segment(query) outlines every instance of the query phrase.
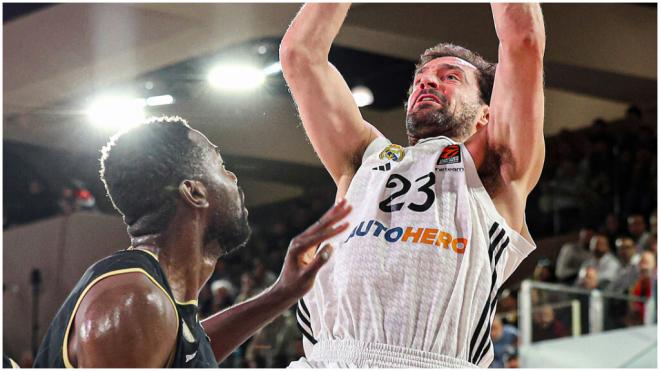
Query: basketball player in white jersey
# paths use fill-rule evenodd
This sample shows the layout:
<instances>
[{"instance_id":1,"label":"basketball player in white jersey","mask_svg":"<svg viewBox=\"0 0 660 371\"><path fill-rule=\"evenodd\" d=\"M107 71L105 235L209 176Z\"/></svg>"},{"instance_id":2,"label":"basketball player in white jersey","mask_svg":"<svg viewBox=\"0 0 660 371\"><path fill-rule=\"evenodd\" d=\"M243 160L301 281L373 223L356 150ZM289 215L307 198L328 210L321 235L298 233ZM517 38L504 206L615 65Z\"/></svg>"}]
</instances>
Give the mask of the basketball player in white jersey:
<instances>
[{"instance_id":1,"label":"basketball player in white jersey","mask_svg":"<svg viewBox=\"0 0 660 371\"><path fill-rule=\"evenodd\" d=\"M495 309L498 289L535 246L525 223L526 198L539 179L544 159L543 119L544 115L543 66L545 31L539 4L492 4L492 11L499 44L498 65L490 64L469 50L450 44L441 44L424 52L414 76L407 105L406 129L410 146L403 147L392 143L362 117L342 76L328 61L329 49L345 18L350 4L305 4L292 22L280 46L280 61L309 139L338 187L337 200L345 196L355 207L350 219L355 228L335 238L335 256L318 274L312 290L299 302L298 319L304 336L305 356L292 367L488 367L493 357L490 329Z\"/></svg>"}]
</instances>

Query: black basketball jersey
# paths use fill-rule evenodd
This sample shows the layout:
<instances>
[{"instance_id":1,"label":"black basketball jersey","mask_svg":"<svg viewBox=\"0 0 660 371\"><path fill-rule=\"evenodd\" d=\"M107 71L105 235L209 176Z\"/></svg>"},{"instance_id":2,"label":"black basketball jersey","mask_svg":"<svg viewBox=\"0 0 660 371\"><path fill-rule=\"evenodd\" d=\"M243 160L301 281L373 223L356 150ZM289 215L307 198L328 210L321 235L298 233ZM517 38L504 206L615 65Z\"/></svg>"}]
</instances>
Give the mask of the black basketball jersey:
<instances>
[{"instance_id":1,"label":"black basketball jersey","mask_svg":"<svg viewBox=\"0 0 660 371\"><path fill-rule=\"evenodd\" d=\"M19 368L19 366L10 358L7 355L3 354L3 368Z\"/></svg>"},{"instance_id":2,"label":"black basketball jersey","mask_svg":"<svg viewBox=\"0 0 660 371\"><path fill-rule=\"evenodd\" d=\"M33 367L63 368L73 368L68 356L68 339L74 316L83 297L94 284L104 278L114 275L137 272L145 274L155 284L167 294L176 309L178 321L178 328L176 348L171 356L167 366L177 368L189 368L218 367L209 339L198 320L197 301L181 303L175 301L170 287L165 275L155 255L148 252L129 248L118 252L95 263L85 272L55 316L38 350Z\"/></svg>"}]
</instances>

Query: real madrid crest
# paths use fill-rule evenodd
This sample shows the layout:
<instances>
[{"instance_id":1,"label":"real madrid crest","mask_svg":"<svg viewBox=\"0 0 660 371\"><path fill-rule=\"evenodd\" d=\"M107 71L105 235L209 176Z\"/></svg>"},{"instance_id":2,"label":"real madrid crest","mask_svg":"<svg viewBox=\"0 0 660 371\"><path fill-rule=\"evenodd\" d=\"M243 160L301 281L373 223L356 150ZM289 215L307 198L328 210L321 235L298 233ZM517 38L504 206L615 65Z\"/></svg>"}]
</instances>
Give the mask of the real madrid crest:
<instances>
[{"instance_id":1,"label":"real madrid crest","mask_svg":"<svg viewBox=\"0 0 660 371\"><path fill-rule=\"evenodd\" d=\"M382 160L388 159L396 162L400 162L404 158L405 154L405 150L402 146L395 144L390 144L380 153L379 158Z\"/></svg>"}]
</instances>

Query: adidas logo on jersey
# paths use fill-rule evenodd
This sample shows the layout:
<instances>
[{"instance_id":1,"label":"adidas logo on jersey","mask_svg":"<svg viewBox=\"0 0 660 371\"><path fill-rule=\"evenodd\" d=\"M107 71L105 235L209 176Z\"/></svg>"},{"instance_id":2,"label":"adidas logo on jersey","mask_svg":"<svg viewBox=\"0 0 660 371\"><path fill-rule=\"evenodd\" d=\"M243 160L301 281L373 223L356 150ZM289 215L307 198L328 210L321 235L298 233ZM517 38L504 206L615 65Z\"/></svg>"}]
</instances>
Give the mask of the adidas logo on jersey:
<instances>
[{"instance_id":1,"label":"adidas logo on jersey","mask_svg":"<svg viewBox=\"0 0 660 371\"><path fill-rule=\"evenodd\" d=\"M389 162L384 165L379 166L372 168L372 170L383 171L389 171L391 168L391 163Z\"/></svg>"}]
</instances>

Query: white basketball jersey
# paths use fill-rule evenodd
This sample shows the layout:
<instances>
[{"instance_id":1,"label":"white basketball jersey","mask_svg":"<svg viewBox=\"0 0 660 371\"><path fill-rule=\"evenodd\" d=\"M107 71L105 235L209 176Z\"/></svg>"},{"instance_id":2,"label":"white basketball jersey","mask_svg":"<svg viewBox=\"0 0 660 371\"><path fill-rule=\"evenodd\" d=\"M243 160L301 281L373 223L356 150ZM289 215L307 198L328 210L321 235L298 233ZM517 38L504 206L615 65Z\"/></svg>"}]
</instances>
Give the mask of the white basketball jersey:
<instances>
[{"instance_id":1,"label":"white basketball jersey","mask_svg":"<svg viewBox=\"0 0 660 371\"><path fill-rule=\"evenodd\" d=\"M306 361L313 366L400 367L488 367L494 357L490 333L499 288L535 246L509 227L496 210L478 175L472 159L465 146L445 137L424 139L414 146L402 148L381 137L370 144L345 196L354 209L348 218L352 228L331 241L334 251L330 261L320 270L312 290L298 303L298 320L304 339Z\"/></svg>"}]
</instances>

